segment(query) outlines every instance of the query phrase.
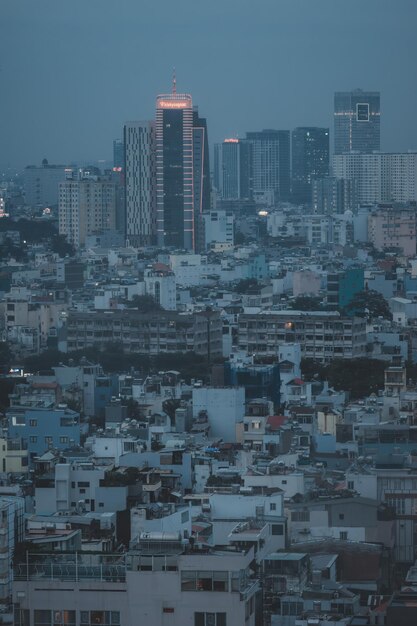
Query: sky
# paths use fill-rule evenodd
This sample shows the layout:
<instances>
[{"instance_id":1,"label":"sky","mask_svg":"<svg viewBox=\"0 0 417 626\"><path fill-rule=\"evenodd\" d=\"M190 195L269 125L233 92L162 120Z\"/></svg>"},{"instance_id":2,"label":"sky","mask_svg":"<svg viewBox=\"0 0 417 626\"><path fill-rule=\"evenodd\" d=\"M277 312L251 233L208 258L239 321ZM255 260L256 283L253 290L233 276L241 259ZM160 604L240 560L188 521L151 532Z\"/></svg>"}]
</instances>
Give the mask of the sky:
<instances>
[{"instance_id":1,"label":"sky","mask_svg":"<svg viewBox=\"0 0 417 626\"><path fill-rule=\"evenodd\" d=\"M231 136L244 136L246 131L265 128L292 129L297 126L323 126L332 128L333 92L358 88L381 91L381 148L388 151L417 149L417 0L70 0L0 0L0 168L39 164L45 156L51 163L92 162L112 159L112 140L121 136L124 121L154 118L155 95L171 91L172 67L176 67L177 91L191 93L201 115L207 117L210 144Z\"/></svg>"}]
</instances>

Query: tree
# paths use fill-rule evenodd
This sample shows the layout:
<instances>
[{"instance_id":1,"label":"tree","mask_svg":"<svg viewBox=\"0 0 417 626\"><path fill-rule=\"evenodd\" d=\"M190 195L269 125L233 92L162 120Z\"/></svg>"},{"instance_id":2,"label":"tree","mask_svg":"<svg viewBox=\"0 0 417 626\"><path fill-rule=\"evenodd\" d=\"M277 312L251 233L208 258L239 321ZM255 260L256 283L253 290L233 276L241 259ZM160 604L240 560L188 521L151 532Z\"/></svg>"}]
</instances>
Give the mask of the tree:
<instances>
[{"instance_id":1,"label":"tree","mask_svg":"<svg viewBox=\"0 0 417 626\"><path fill-rule=\"evenodd\" d=\"M56 253L62 258L66 256L75 256L75 249L72 243L67 243L66 236L57 234L52 237L51 242L51 250Z\"/></svg>"},{"instance_id":2,"label":"tree","mask_svg":"<svg viewBox=\"0 0 417 626\"><path fill-rule=\"evenodd\" d=\"M244 294L248 293L248 291L259 286L257 279L251 278L247 279L243 279L239 281L234 288L234 291L240 294Z\"/></svg>"},{"instance_id":3,"label":"tree","mask_svg":"<svg viewBox=\"0 0 417 626\"><path fill-rule=\"evenodd\" d=\"M144 295L134 295L131 301L129 301L125 304L130 308L137 308L140 313L149 313L163 310L159 303L157 303L153 297L149 293Z\"/></svg>"},{"instance_id":4,"label":"tree","mask_svg":"<svg viewBox=\"0 0 417 626\"><path fill-rule=\"evenodd\" d=\"M365 318L369 320L376 317L382 317L385 319L392 320L392 315L388 303L380 293L374 290L364 290L356 294L348 305L344 308L344 313L348 315L354 315Z\"/></svg>"},{"instance_id":5,"label":"tree","mask_svg":"<svg viewBox=\"0 0 417 626\"><path fill-rule=\"evenodd\" d=\"M302 295L295 298L289 302L290 308L294 310L307 311L313 311L322 309L322 299L317 296L312 296Z\"/></svg>"},{"instance_id":6,"label":"tree","mask_svg":"<svg viewBox=\"0 0 417 626\"><path fill-rule=\"evenodd\" d=\"M248 239L242 232L238 231L235 232L234 241L234 245L245 245L247 242L248 244Z\"/></svg>"},{"instance_id":7,"label":"tree","mask_svg":"<svg viewBox=\"0 0 417 626\"><path fill-rule=\"evenodd\" d=\"M360 399L378 391L384 387L384 371L387 364L383 361L376 359L358 358L360 359L335 359L330 364L325 365L307 360L303 360L301 364L302 372L303 376L307 379L327 380L330 386L337 390L343 390L349 392L352 399Z\"/></svg>"}]
</instances>

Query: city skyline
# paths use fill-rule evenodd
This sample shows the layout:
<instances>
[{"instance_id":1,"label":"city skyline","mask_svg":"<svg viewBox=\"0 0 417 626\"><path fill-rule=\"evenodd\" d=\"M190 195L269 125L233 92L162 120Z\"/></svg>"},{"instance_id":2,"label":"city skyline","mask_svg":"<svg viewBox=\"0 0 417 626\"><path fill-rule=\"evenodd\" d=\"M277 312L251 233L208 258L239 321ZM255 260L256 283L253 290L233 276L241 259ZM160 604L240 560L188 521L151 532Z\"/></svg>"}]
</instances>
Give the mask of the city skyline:
<instances>
[{"instance_id":1,"label":"city skyline","mask_svg":"<svg viewBox=\"0 0 417 626\"><path fill-rule=\"evenodd\" d=\"M417 7L414 2L403 0L394 7L388 2L371 0L361 7L360 20L357 13L341 16L339 3L321 0L313 4L303 1L297 7L288 2L276 3L265 0L256 12L249 2L239 2L239 13L215 2L193 14L189 0L183 0L175 10L167 2L156 17L151 8L128 1L120 8L106 2L84 4L76 48L70 35L78 15L73 7L59 7L59 14L53 3L45 0L37 5L23 1L16 12L16 3L3 2L0 17L9 25L0 44L2 60L0 76L3 84L8 86L0 104L0 115L5 122L0 130L0 167L39 164L45 156L52 163L111 159L112 140L120 136L124 121L131 119L149 119L153 116L154 94L166 91L173 65L177 68L179 90L191 93L210 126L210 145L231 136L243 137L247 131L268 128L294 129L298 126L330 127L333 144L332 119L334 93L358 88L380 91L382 104L381 148L392 152L417 148L417 129L413 112L417 94L414 81L407 80L417 45L412 33L417 17ZM397 40L396 47L386 46L387 36ZM199 64L189 52L190 47L198 54ZM204 23L204 32L198 37L198 25ZM378 26L373 20L378 10ZM72 81L66 80L71 71Z\"/></svg>"}]
</instances>

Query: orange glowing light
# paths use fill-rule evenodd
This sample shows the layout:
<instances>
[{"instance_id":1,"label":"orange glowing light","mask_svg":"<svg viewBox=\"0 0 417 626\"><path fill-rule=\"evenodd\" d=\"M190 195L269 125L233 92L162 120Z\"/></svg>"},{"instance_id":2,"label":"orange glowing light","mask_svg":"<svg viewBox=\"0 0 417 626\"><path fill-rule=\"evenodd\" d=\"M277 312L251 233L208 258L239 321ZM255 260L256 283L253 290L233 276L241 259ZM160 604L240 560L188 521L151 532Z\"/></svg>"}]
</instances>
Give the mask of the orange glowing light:
<instances>
[{"instance_id":1,"label":"orange glowing light","mask_svg":"<svg viewBox=\"0 0 417 626\"><path fill-rule=\"evenodd\" d=\"M192 107L191 100L185 99L181 100L167 99L157 99L157 108L162 109L183 109Z\"/></svg>"}]
</instances>

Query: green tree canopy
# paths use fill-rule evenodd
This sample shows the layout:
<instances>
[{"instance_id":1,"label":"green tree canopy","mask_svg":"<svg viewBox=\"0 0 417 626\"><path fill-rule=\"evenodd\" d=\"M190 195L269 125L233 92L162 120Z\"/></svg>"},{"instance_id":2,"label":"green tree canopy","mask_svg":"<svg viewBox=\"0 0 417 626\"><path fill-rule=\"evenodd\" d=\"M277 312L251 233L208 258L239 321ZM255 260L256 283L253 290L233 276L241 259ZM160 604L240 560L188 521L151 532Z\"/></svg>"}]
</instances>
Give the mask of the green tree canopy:
<instances>
[{"instance_id":1,"label":"green tree canopy","mask_svg":"<svg viewBox=\"0 0 417 626\"><path fill-rule=\"evenodd\" d=\"M348 305L345 307L344 312L349 315L355 315L369 319L377 317L382 317L385 319L392 320L392 315L388 303L382 295L382 294L374 290L364 290L356 294Z\"/></svg>"},{"instance_id":2,"label":"green tree canopy","mask_svg":"<svg viewBox=\"0 0 417 626\"><path fill-rule=\"evenodd\" d=\"M244 294L248 293L248 291L259 286L258 280L253 278L249 278L247 279L243 279L238 281L234 288L234 291L240 294Z\"/></svg>"},{"instance_id":3,"label":"green tree canopy","mask_svg":"<svg viewBox=\"0 0 417 626\"><path fill-rule=\"evenodd\" d=\"M146 294L144 295L134 295L131 301L126 302L126 306L130 308L137 308L140 313L149 313L164 310L155 300L152 295Z\"/></svg>"},{"instance_id":4,"label":"green tree canopy","mask_svg":"<svg viewBox=\"0 0 417 626\"><path fill-rule=\"evenodd\" d=\"M289 308L294 310L307 311L322 310L322 298L318 296L313 296L301 295L289 301Z\"/></svg>"},{"instance_id":5,"label":"green tree canopy","mask_svg":"<svg viewBox=\"0 0 417 626\"><path fill-rule=\"evenodd\" d=\"M302 374L308 380L327 380L330 386L336 390L343 390L349 392L351 398L356 399L363 398L384 388L384 371L386 367L386 362L376 359L360 358L358 359L335 359L328 364L324 364L303 359L301 364Z\"/></svg>"}]
</instances>

